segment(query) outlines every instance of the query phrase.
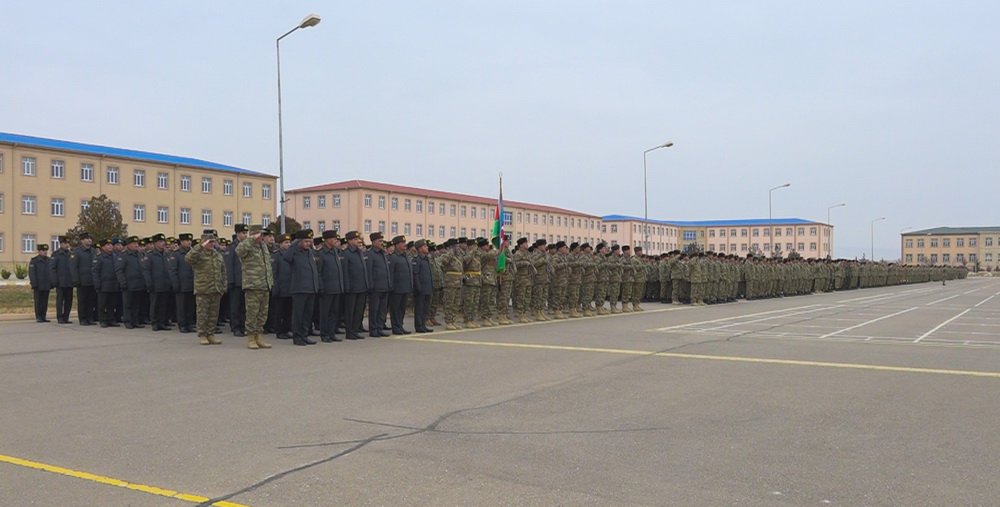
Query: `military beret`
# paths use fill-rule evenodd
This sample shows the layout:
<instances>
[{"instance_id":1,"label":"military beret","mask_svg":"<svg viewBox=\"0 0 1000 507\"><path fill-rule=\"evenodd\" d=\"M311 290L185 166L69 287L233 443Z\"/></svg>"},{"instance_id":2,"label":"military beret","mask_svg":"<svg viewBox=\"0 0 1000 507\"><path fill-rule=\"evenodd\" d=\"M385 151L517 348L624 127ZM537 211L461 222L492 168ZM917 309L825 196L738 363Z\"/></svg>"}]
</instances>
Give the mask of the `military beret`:
<instances>
[{"instance_id":1,"label":"military beret","mask_svg":"<svg viewBox=\"0 0 1000 507\"><path fill-rule=\"evenodd\" d=\"M295 239L313 239L313 231L310 229L303 229L294 234Z\"/></svg>"},{"instance_id":2,"label":"military beret","mask_svg":"<svg viewBox=\"0 0 1000 507\"><path fill-rule=\"evenodd\" d=\"M590 244L585 242L578 247L582 250L585 250L591 248L591 246Z\"/></svg>"},{"instance_id":3,"label":"military beret","mask_svg":"<svg viewBox=\"0 0 1000 507\"><path fill-rule=\"evenodd\" d=\"M180 241L189 240L193 240L193 234L189 233L182 233L178 236Z\"/></svg>"},{"instance_id":4,"label":"military beret","mask_svg":"<svg viewBox=\"0 0 1000 507\"><path fill-rule=\"evenodd\" d=\"M548 244L545 238L539 238L536 242L535 244L541 246Z\"/></svg>"},{"instance_id":5,"label":"military beret","mask_svg":"<svg viewBox=\"0 0 1000 507\"><path fill-rule=\"evenodd\" d=\"M516 245L519 246L528 242L529 241L528 238L524 237L522 237L517 240Z\"/></svg>"},{"instance_id":6,"label":"military beret","mask_svg":"<svg viewBox=\"0 0 1000 507\"><path fill-rule=\"evenodd\" d=\"M99 248L107 245L112 244L112 241L108 239L102 239L97 242L97 244Z\"/></svg>"},{"instance_id":7,"label":"military beret","mask_svg":"<svg viewBox=\"0 0 1000 507\"><path fill-rule=\"evenodd\" d=\"M428 242L425 240L421 239L413 243L413 247L418 248L418 249L424 246L428 246Z\"/></svg>"},{"instance_id":8,"label":"military beret","mask_svg":"<svg viewBox=\"0 0 1000 507\"><path fill-rule=\"evenodd\" d=\"M561 248L566 246L566 243L563 241L561 240L557 242L554 245L555 248ZM552 245L551 245L549 246L554 246Z\"/></svg>"},{"instance_id":9,"label":"military beret","mask_svg":"<svg viewBox=\"0 0 1000 507\"><path fill-rule=\"evenodd\" d=\"M404 236L397 236L393 238L392 237L391 244L394 246L400 243L406 243L406 240Z\"/></svg>"},{"instance_id":10,"label":"military beret","mask_svg":"<svg viewBox=\"0 0 1000 507\"><path fill-rule=\"evenodd\" d=\"M575 249L579 248L580 244L575 241L569 244L569 249L572 250L577 250Z\"/></svg>"},{"instance_id":11,"label":"military beret","mask_svg":"<svg viewBox=\"0 0 1000 507\"><path fill-rule=\"evenodd\" d=\"M480 237L476 241L476 245L480 247L488 245L491 242L485 238Z\"/></svg>"},{"instance_id":12,"label":"military beret","mask_svg":"<svg viewBox=\"0 0 1000 507\"><path fill-rule=\"evenodd\" d=\"M155 234L150 238L151 242L165 241L166 239L165 235L161 233L156 233L158 234Z\"/></svg>"},{"instance_id":13,"label":"military beret","mask_svg":"<svg viewBox=\"0 0 1000 507\"><path fill-rule=\"evenodd\" d=\"M322 244L323 240L323 238L321 237L314 237L313 240L313 245L316 246Z\"/></svg>"},{"instance_id":14,"label":"military beret","mask_svg":"<svg viewBox=\"0 0 1000 507\"><path fill-rule=\"evenodd\" d=\"M412 241L408 241L406 245L406 248L409 249L414 247L414 242Z\"/></svg>"},{"instance_id":15,"label":"military beret","mask_svg":"<svg viewBox=\"0 0 1000 507\"><path fill-rule=\"evenodd\" d=\"M241 223L237 223L234 228L234 231L237 233L244 232L248 232L248 226L245 224Z\"/></svg>"},{"instance_id":16,"label":"military beret","mask_svg":"<svg viewBox=\"0 0 1000 507\"><path fill-rule=\"evenodd\" d=\"M60 235L59 237L58 235L58 240L60 243L64 243L69 242L69 237L65 235Z\"/></svg>"},{"instance_id":17,"label":"military beret","mask_svg":"<svg viewBox=\"0 0 1000 507\"><path fill-rule=\"evenodd\" d=\"M125 244L137 243L140 241L139 237L135 236L130 236L125 240Z\"/></svg>"},{"instance_id":18,"label":"military beret","mask_svg":"<svg viewBox=\"0 0 1000 507\"><path fill-rule=\"evenodd\" d=\"M338 235L336 231L334 230L327 230L322 233L322 239L332 239L330 238L338 239Z\"/></svg>"},{"instance_id":19,"label":"military beret","mask_svg":"<svg viewBox=\"0 0 1000 507\"><path fill-rule=\"evenodd\" d=\"M528 248L528 252L533 252L537 246L533 245L529 247Z\"/></svg>"},{"instance_id":20,"label":"military beret","mask_svg":"<svg viewBox=\"0 0 1000 507\"><path fill-rule=\"evenodd\" d=\"M370 241L374 242L374 241L383 239L384 237L382 233L380 232L375 232L370 234Z\"/></svg>"},{"instance_id":21,"label":"military beret","mask_svg":"<svg viewBox=\"0 0 1000 507\"><path fill-rule=\"evenodd\" d=\"M360 237L360 233L357 231L350 231L346 233L345 238L346 240L350 240L355 239Z\"/></svg>"},{"instance_id":22,"label":"military beret","mask_svg":"<svg viewBox=\"0 0 1000 507\"><path fill-rule=\"evenodd\" d=\"M616 244L611 246L611 251L617 251L621 249L621 246Z\"/></svg>"},{"instance_id":23,"label":"military beret","mask_svg":"<svg viewBox=\"0 0 1000 507\"><path fill-rule=\"evenodd\" d=\"M46 243L39 243L37 246L37 250L40 251L45 251L49 250L49 245Z\"/></svg>"},{"instance_id":24,"label":"military beret","mask_svg":"<svg viewBox=\"0 0 1000 507\"><path fill-rule=\"evenodd\" d=\"M607 246L604 242L600 243L596 246L596 250L601 250Z\"/></svg>"},{"instance_id":25,"label":"military beret","mask_svg":"<svg viewBox=\"0 0 1000 507\"><path fill-rule=\"evenodd\" d=\"M546 250L551 251L553 251L557 249L557 245L555 244L550 244L546 246Z\"/></svg>"},{"instance_id":26,"label":"military beret","mask_svg":"<svg viewBox=\"0 0 1000 507\"><path fill-rule=\"evenodd\" d=\"M90 239L91 237L91 235L87 232L81 232L79 236L78 235L78 239L82 240L83 239Z\"/></svg>"}]
</instances>

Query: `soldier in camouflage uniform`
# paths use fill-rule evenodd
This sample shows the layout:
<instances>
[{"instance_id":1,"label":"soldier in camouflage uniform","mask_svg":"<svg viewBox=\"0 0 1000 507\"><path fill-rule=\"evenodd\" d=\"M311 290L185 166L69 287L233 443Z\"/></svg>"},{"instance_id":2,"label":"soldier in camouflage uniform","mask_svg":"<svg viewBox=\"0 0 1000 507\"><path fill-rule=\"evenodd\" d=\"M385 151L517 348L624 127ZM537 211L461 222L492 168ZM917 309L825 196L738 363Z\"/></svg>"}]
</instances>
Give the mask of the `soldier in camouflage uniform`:
<instances>
[{"instance_id":1,"label":"soldier in camouflage uniform","mask_svg":"<svg viewBox=\"0 0 1000 507\"><path fill-rule=\"evenodd\" d=\"M479 304L479 296L482 286L481 261L476 239L467 239L465 253L463 257L463 290L462 294L464 322L465 327L472 328L479 328L478 318Z\"/></svg>"},{"instance_id":2,"label":"soldier in camouflage uniform","mask_svg":"<svg viewBox=\"0 0 1000 507\"><path fill-rule=\"evenodd\" d=\"M438 326L442 324L436 319L439 309L443 308L445 277L440 258L445 249L445 245L433 245L428 241L428 245L433 252L433 254L429 260L430 264L433 282L433 291L428 310L428 321L424 326Z\"/></svg>"},{"instance_id":3,"label":"soldier in camouflage uniform","mask_svg":"<svg viewBox=\"0 0 1000 507\"><path fill-rule=\"evenodd\" d=\"M462 310L463 259L464 255L462 249L465 245L461 245L456 241L450 239L444 243L445 249L439 258L444 274L444 291L443 298L444 316L446 329L451 330L461 329L457 322L457 316Z\"/></svg>"},{"instance_id":4,"label":"soldier in camouflage uniform","mask_svg":"<svg viewBox=\"0 0 1000 507\"><path fill-rule=\"evenodd\" d=\"M510 318L511 308L517 268L514 262L513 254L510 249L509 239L505 237L502 244L500 255L505 256L506 262L503 271L498 273L499 293L496 306L497 307L496 314L498 317L498 323L502 325L509 325L514 323Z\"/></svg>"},{"instance_id":5,"label":"soldier in camouflage uniform","mask_svg":"<svg viewBox=\"0 0 1000 507\"><path fill-rule=\"evenodd\" d=\"M632 293L632 289L635 275L635 269L632 262L632 253L630 245L625 245L621 247L621 255L618 259L619 264L619 268L622 274L621 278L620 289L621 312L627 313L634 311L630 306Z\"/></svg>"},{"instance_id":6,"label":"soldier in camouflage uniform","mask_svg":"<svg viewBox=\"0 0 1000 507\"><path fill-rule=\"evenodd\" d=\"M582 279L584 267L581 258L580 246L576 243L570 245L568 257L565 259L569 262L570 270L568 279L567 290L563 306L564 312L568 311L567 316L573 318L581 317L582 313L579 310L579 304Z\"/></svg>"},{"instance_id":7,"label":"soldier in camouflage uniform","mask_svg":"<svg viewBox=\"0 0 1000 507\"><path fill-rule=\"evenodd\" d=\"M609 274L607 294L607 298L609 302L609 310L612 315L623 312L618 306L618 302L621 301L623 278L623 262L621 253L621 247L618 245L612 245L610 253L607 259L607 267Z\"/></svg>"},{"instance_id":8,"label":"soldier in camouflage uniform","mask_svg":"<svg viewBox=\"0 0 1000 507\"><path fill-rule=\"evenodd\" d=\"M222 255L217 249L217 233L213 230L205 230L201 237L201 242L197 244L186 254L185 259L192 268L195 276L194 291L196 299L196 329L202 345L221 344L222 341L214 337L217 323L221 297L226 291L227 281L224 261Z\"/></svg>"},{"instance_id":9,"label":"soldier in camouflage uniform","mask_svg":"<svg viewBox=\"0 0 1000 507\"><path fill-rule=\"evenodd\" d=\"M610 284L610 279L609 258L610 250L608 246L602 242L597 245L596 253L594 257L594 262L596 277L594 288L594 294L593 298L595 309L597 315L605 315L610 312L604 305L607 298Z\"/></svg>"},{"instance_id":10,"label":"soldier in camouflage uniform","mask_svg":"<svg viewBox=\"0 0 1000 507\"><path fill-rule=\"evenodd\" d=\"M594 309L592 305L595 295L595 287L597 279L597 270L596 257L594 256L592 247L587 243L583 243L580 247L580 255L579 260L582 269L580 295L577 306L582 316L587 317L595 315Z\"/></svg>"},{"instance_id":11,"label":"soldier in camouflage uniform","mask_svg":"<svg viewBox=\"0 0 1000 507\"><path fill-rule=\"evenodd\" d=\"M689 260L689 255L682 253L671 270L671 276L673 288L672 303L678 305L690 300Z\"/></svg>"},{"instance_id":12,"label":"soldier in camouflage uniform","mask_svg":"<svg viewBox=\"0 0 1000 507\"><path fill-rule=\"evenodd\" d=\"M571 268L571 264L568 258L569 254L569 249L564 241L560 241L553 245L549 258L552 268L550 303L549 307L555 319L563 319L567 318L567 292Z\"/></svg>"},{"instance_id":13,"label":"soldier in camouflage uniform","mask_svg":"<svg viewBox=\"0 0 1000 507\"><path fill-rule=\"evenodd\" d=\"M271 262L270 253L263 237L272 233L258 224L249 229L250 237L239 242L236 247L235 253L242 268L242 275L241 286L243 291L245 304L245 319L244 323L247 337L247 348L252 349L270 349L271 345L263 340L264 326L268 312L270 292L274 285L274 279Z\"/></svg>"},{"instance_id":14,"label":"soldier in camouflage uniform","mask_svg":"<svg viewBox=\"0 0 1000 507\"><path fill-rule=\"evenodd\" d=\"M497 282L497 261L498 253L487 239L481 238L477 239L482 274L481 283L481 289L479 295L479 315L482 320L482 325L488 327L498 326L494 312L496 308L496 300L498 291Z\"/></svg>"},{"instance_id":15,"label":"soldier in camouflage uniform","mask_svg":"<svg viewBox=\"0 0 1000 507\"><path fill-rule=\"evenodd\" d=\"M520 322L531 322L530 306L533 289L533 274L535 270L532 260L532 254L529 250L528 239L523 237L517 240L514 256L515 272L515 278L512 301L514 317Z\"/></svg>"},{"instance_id":16,"label":"soldier in camouflage uniform","mask_svg":"<svg viewBox=\"0 0 1000 507\"><path fill-rule=\"evenodd\" d=\"M647 267L647 263L642 253L642 247L640 246L635 248L635 254L631 258L633 270L632 297L631 296L632 311L643 311L640 304L645 293L645 288L647 281L648 274Z\"/></svg>"},{"instance_id":17,"label":"soldier in camouflage uniform","mask_svg":"<svg viewBox=\"0 0 1000 507\"><path fill-rule=\"evenodd\" d=\"M542 321L552 320L545 315L545 309L550 289L550 283L553 267L548 256L546 248L547 243L545 239L540 239L535 242L535 249L532 255L532 264L535 268L532 283L531 315L537 320Z\"/></svg>"}]
</instances>

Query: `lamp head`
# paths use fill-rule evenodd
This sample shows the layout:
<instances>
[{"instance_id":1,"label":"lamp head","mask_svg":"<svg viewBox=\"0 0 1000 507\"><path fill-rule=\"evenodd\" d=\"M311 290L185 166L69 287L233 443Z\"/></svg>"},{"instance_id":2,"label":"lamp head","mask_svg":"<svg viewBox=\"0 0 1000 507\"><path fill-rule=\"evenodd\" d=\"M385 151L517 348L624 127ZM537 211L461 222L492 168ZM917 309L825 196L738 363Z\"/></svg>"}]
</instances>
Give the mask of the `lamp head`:
<instances>
[{"instance_id":1,"label":"lamp head","mask_svg":"<svg viewBox=\"0 0 1000 507\"><path fill-rule=\"evenodd\" d=\"M321 20L320 16L316 14L310 14L303 19L298 28L306 28L315 26L319 24Z\"/></svg>"}]
</instances>

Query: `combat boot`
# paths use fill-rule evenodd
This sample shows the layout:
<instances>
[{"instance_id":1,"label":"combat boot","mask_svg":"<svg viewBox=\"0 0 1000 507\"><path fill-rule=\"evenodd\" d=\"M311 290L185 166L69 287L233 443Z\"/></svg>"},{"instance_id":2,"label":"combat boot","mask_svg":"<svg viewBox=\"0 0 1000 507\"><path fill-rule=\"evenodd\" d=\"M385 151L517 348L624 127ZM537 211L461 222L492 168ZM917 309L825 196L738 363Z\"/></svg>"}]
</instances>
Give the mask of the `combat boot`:
<instances>
[{"instance_id":1,"label":"combat boot","mask_svg":"<svg viewBox=\"0 0 1000 507\"><path fill-rule=\"evenodd\" d=\"M200 336L200 341L198 342L202 345L210 345L211 343L208 338L209 337L204 336Z\"/></svg>"},{"instance_id":2,"label":"combat boot","mask_svg":"<svg viewBox=\"0 0 1000 507\"><path fill-rule=\"evenodd\" d=\"M445 329L448 330L453 330L451 331L462 329L454 323L446 323L445 325Z\"/></svg>"},{"instance_id":3,"label":"combat boot","mask_svg":"<svg viewBox=\"0 0 1000 507\"><path fill-rule=\"evenodd\" d=\"M247 339L247 348L250 349L255 350L259 349L259 346L258 346L254 336L248 336Z\"/></svg>"},{"instance_id":4,"label":"combat boot","mask_svg":"<svg viewBox=\"0 0 1000 507\"><path fill-rule=\"evenodd\" d=\"M210 344L215 345L222 344L221 340L214 337L214 335L210 335L206 337L207 340Z\"/></svg>"},{"instance_id":5,"label":"combat boot","mask_svg":"<svg viewBox=\"0 0 1000 507\"><path fill-rule=\"evenodd\" d=\"M465 321L464 326L465 328L474 329L479 328L481 327L479 323L475 320Z\"/></svg>"},{"instance_id":6,"label":"combat boot","mask_svg":"<svg viewBox=\"0 0 1000 507\"><path fill-rule=\"evenodd\" d=\"M564 314L561 310L557 310L554 314L553 318L557 320L562 320L568 318L566 314Z\"/></svg>"},{"instance_id":7,"label":"combat boot","mask_svg":"<svg viewBox=\"0 0 1000 507\"><path fill-rule=\"evenodd\" d=\"M538 310L535 316L536 320L541 321L546 321L553 320L545 314L545 310Z\"/></svg>"},{"instance_id":8,"label":"combat boot","mask_svg":"<svg viewBox=\"0 0 1000 507\"><path fill-rule=\"evenodd\" d=\"M638 312L644 311L640 306L638 303L634 303L633 306L633 311Z\"/></svg>"},{"instance_id":9,"label":"combat boot","mask_svg":"<svg viewBox=\"0 0 1000 507\"><path fill-rule=\"evenodd\" d=\"M578 318L582 316L578 310L578 309L574 307L574 308L570 309L568 317L572 318Z\"/></svg>"},{"instance_id":10,"label":"combat boot","mask_svg":"<svg viewBox=\"0 0 1000 507\"><path fill-rule=\"evenodd\" d=\"M491 318L486 318L485 320L484 318L482 325L485 327L495 327L499 325L499 323L493 319Z\"/></svg>"},{"instance_id":11,"label":"combat boot","mask_svg":"<svg viewBox=\"0 0 1000 507\"><path fill-rule=\"evenodd\" d=\"M263 336L258 334L253 337L256 344L260 349L269 349L273 347L270 344L264 341Z\"/></svg>"},{"instance_id":12,"label":"combat boot","mask_svg":"<svg viewBox=\"0 0 1000 507\"><path fill-rule=\"evenodd\" d=\"M513 321L508 317L507 316L503 316L499 322L500 325L512 325Z\"/></svg>"},{"instance_id":13,"label":"combat boot","mask_svg":"<svg viewBox=\"0 0 1000 507\"><path fill-rule=\"evenodd\" d=\"M622 303L621 312L624 313L630 313L633 311L629 304L625 302Z\"/></svg>"},{"instance_id":14,"label":"combat boot","mask_svg":"<svg viewBox=\"0 0 1000 507\"><path fill-rule=\"evenodd\" d=\"M585 310L584 310L582 314L583 317L590 317L594 315L594 312L589 308Z\"/></svg>"},{"instance_id":15,"label":"combat boot","mask_svg":"<svg viewBox=\"0 0 1000 507\"><path fill-rule=\"evenodd\" d=\"M596 309L596 314L599 315L605 315L609 314L609 310L603 306L601 306Z\"/></svg>"},{"instance_id":16,"label":"combat boot","mask_svg":"<svg viewBox=\"0 0 1000 507\"><path fill-rule=\"evenodd\" d=\"M610 304L609 313L612 314L618 314L622 311L618 308L617 303L612 303Z\"/></svg>"}]
</instances>

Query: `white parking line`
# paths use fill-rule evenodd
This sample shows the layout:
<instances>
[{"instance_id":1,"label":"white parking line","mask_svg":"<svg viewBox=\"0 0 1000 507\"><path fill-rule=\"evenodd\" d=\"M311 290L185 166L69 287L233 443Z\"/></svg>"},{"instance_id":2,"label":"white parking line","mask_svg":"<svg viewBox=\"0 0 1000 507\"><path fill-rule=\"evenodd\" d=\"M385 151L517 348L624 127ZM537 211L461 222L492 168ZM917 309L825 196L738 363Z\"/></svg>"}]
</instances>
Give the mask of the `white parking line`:
<instances>
[{"instance_id":1,"label":"white parking line","mask_svg":"<svg viewBox=\"0 0 1000 507\"><path fill-rule=\"evenodd\" d=\"M1000 295L1000 292L997 293L991 296L976 304L973 308L978 307L982 305L992 299L998 295Z\"/></svg>"},{"instance_id":2,"label":"white parking line","mask_svg":"<svg viewBox=\"0 0 1000 507\"><path fill-rule=\"evenodd\" d=\"M913 342L915 343L919 343L925 338L944 326L953 321L972 310L972 308L969 308L964 311L940 324L934 328L927 332L922 335Z\"/></svg>"},{"instance_id":3,"label":"white parking line","mask_svg":"<svg viewBox=\"0 0 1000 507\"><path fill-rule=\"evenodd\" d=\"M821 306L817 304L796 307L748 314L710 320L677 325L660 328L656 328L655 331L666 331L704 324L708 324L733 320L736 319L744 318L790 311Z\"/></svg>"},{"instance_id":4,"label":"white parking line","mask_svg":"<svg viewBox=\"0 0 1000 507\"><path fill-rule=\"evenodd\" d=\"M926 306L931 306L936 304L940 302L946 301L961 296L958 294L951 296L934 301L926 304Z\"/></svg>"},{"instance_id":5,"label":"white parking line","mask_svg":"<svg viewBox=\"0 0 1000 507\"><path fill-rule=\"evenodd\" d=\"M848 331L876 322L896 316L918 309L918 307L911 307L911 308L877 318L830 333L821 336L818 338L822 339L837 335L842 333Z\"/></svg>"},{"instance_id":6,"label":"white parking line","mask_svg":"<svg viewBox=\"0 0 1000 507\"><path fill-rule=\"evenodd\" d=\"M773 316L747 321L742 321L717 327L702 329L698 332L707 331L711 331L728 328L729 327L750 324L775 319L785 318L808 313L841 307L843 305L837 305L830 307L823 307L797 312Z\"/></svg>"}]
</instances>

